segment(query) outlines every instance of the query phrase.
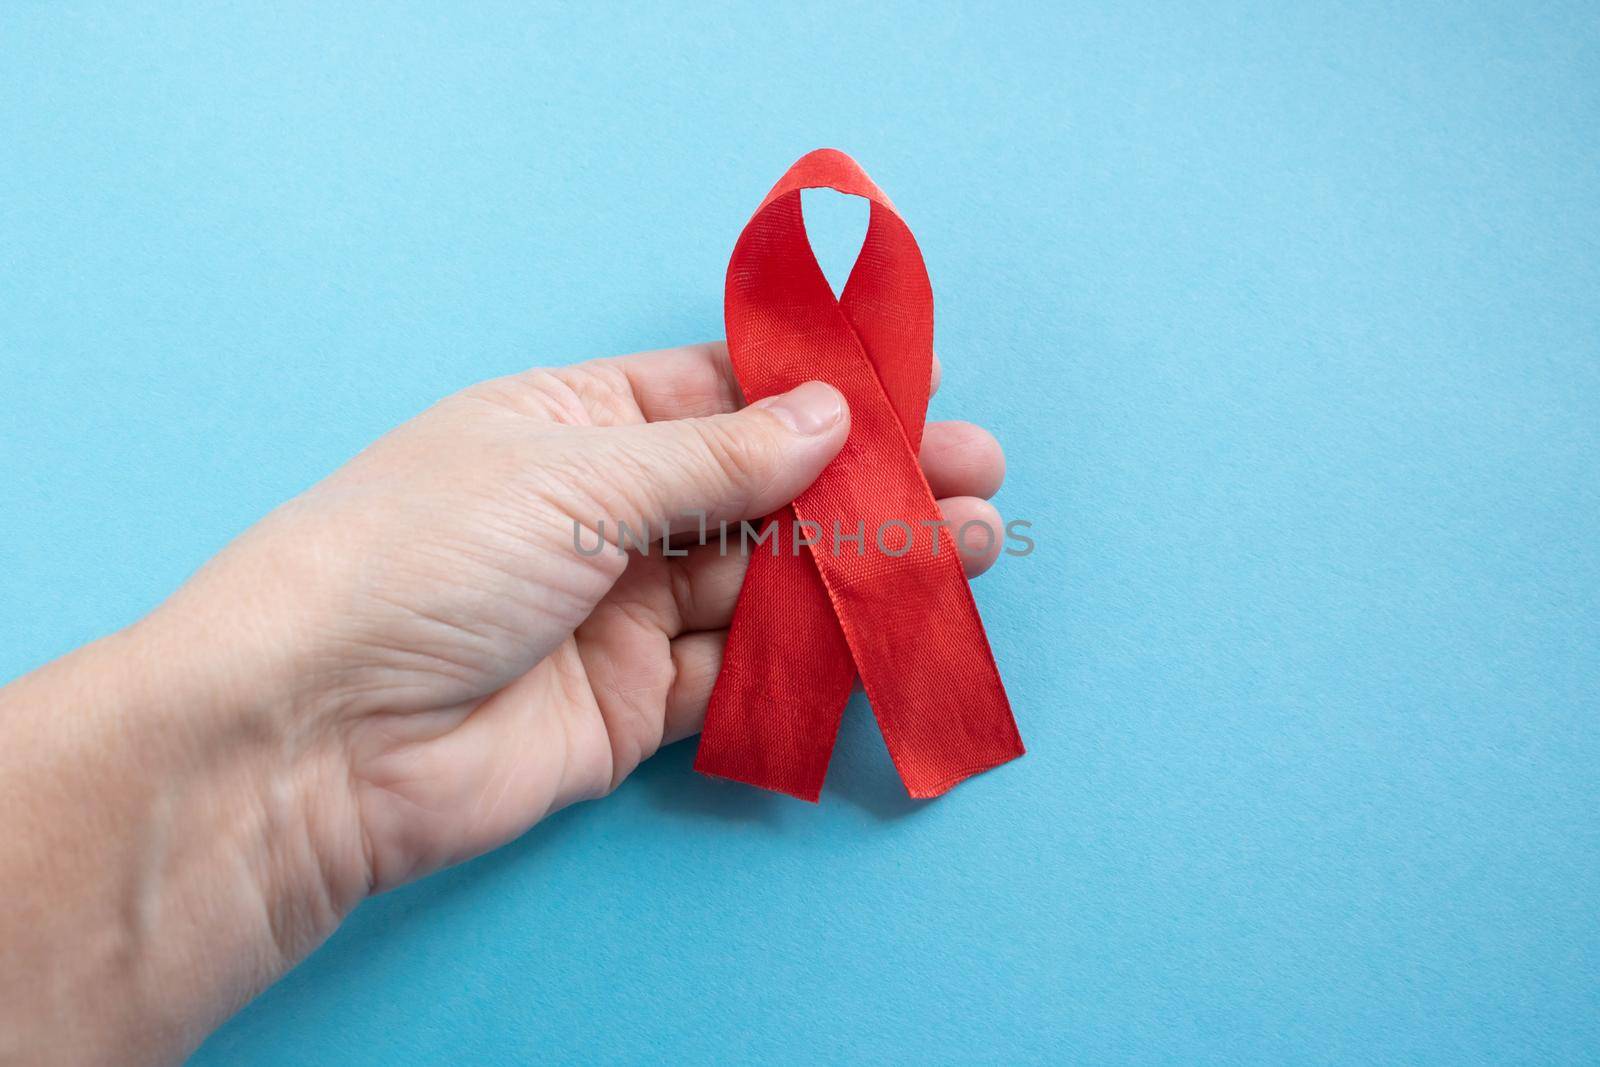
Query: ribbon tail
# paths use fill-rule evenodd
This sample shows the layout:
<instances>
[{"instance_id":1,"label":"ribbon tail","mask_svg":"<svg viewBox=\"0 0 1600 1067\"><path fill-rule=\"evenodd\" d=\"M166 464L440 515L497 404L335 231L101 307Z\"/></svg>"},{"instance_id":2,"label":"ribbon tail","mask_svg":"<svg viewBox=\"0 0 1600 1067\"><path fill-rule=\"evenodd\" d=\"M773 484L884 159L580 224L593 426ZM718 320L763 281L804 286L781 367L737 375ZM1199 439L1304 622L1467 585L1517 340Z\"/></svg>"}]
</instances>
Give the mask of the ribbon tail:
<instances>
[{"instance_id":1,"label":"ribbon tail","mask_svg":"<svg viewBox=\"0 0 1600 1067\"><path fill-rule=\"evenodd\" d=\"M755 548L733 617L721 670L710 700L695 763L695 770L816 802L824 782L839 726L857 672L821 578L806 551L794 558L794 515L787 506L762 527L778 550L775 556L766 542Z\"/></svg>"}]
</instances>

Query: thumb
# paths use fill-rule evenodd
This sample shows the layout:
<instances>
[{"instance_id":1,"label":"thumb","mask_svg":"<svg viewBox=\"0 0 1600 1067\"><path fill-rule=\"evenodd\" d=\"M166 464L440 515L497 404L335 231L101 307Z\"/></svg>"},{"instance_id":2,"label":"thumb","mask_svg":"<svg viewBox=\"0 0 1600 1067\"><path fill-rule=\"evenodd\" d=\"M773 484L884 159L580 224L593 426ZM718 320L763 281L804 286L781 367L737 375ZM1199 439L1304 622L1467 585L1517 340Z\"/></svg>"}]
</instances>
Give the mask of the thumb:
<instances>
[{"instance_id":1,"label":"thumb","mask_svg":"<svg viewBox=\"0 0 1600 1067\"><path fill-rule=\"evenodd\" d=\"M592 487L592 498L608 510L604 515L573 517L588 522L605 519L609 528L622 521L637 531L645 523L652 532L667 524L682 530L701 511L708 523L754 519L773 512L805 490L843 446L849 431L849 411L843 396L831 386L817 380L757 402L735 413L659 422L607 430L590 456L599 485Z\"/></svg>"}]
</instances>

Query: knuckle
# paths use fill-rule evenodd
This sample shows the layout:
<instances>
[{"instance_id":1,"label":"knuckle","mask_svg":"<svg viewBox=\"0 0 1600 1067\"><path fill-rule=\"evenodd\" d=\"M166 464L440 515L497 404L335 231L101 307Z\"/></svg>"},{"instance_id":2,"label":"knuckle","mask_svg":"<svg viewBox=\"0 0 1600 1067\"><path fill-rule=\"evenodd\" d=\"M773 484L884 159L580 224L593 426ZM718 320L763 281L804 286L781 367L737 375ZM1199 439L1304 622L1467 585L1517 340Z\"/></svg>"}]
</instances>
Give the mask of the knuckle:
<instances>
[{"instance_id":1,"label":"knuckle","mask_svg":"<svg viewBox=\"0 0 1600 1067\"><path fill-rule=\"evenodd\" d=\"M614 360L593 360L555 371L556 378L569 390L592 419L602 425L622 425L644 421L630 382L623 367Z\"/></svg>"},{"instance_id":2,"label":"knuckle","mask_svg":"<svg viewBox=\"0 0 1600 1067\"><path fill-rule=\"evenodd\" d=\"M533 369L516 374L479 383L464 390L456 396L506 410L518 415L561 423L580 424L587 421L579 398L571 387L554 371L547 369Z\"/></svg>"},{"instance_id":3,"label":"knuckle","mask_svg":"<svg viewBox=\"0 0 1600 1067\"><path fill-rule=\"evenodd\" d=\"M718 473L727 481L754 493L765 486L780 457L780 446L774 435L764 427L754 428L746 420L708 419L696 425L700 444Z\"/></svg>"}]
</instances>

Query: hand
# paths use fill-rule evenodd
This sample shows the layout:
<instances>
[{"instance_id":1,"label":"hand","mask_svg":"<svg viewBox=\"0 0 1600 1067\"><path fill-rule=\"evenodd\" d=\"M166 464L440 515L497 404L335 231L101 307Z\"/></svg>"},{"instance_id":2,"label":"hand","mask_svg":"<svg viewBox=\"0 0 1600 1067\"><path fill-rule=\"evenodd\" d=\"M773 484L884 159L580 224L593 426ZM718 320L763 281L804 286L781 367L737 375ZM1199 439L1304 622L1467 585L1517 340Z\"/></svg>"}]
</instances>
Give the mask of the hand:
<instances>
[{"instance_id":1,"label":"hand","mask_svg":"<svg viewBox=\"0 0 1600 1067\"><path fill-rule=\"evenodd\" d=\"M19 944L19 955L75 968L53 984L0 982L0 996L47 1035L73 1027L83 1059L154 1059L185 1046L316 945L361 898L507 842L560 806L606 793L660 746L698 732L718 669L746 560L711 543L677 555L578 551L574 523L616 541L619 521L638 529L758 519L796 497L843 446L850 420L841 395L819 382L745 408L722 344L705 344L516 375L464 390L384 437L331 477L270 515L217 557L144 622L0 691L0 719L19 742L0 755L0 801L15 802L22 852L0 850L0 884L30 887L0 933ZM989 524L988 551L962 556L969 575L988 568L1002 539L998 514L985 502L1004 476L1001 448L987 432L965 423L929 423L920 461L948 522ZM120 951L99 962L59 956L59 941L105 926ZM87 1028L79 1005L91 989L109 1023Z\"/></svg>"},{"instance_id":2,"label":"hand","mask_svg":"<svg viewBox=\"0 0 1600 1067\"><path fill-rule=\"evenodd\" d=\"M495 847L567 803L605 794L659 747L699 731L747 560L710 543L681 556L576 550L574 522L615 539L618 526L693 529L692 512L705 512L707 523L760 518L798 495L843 445L850 418L840 395L818 382L744 409L723 344L707 344L526 373L469 388L383 438L339 472L262 523L226 553L171 608L200 597L231 608L253 598L295 666L286 728L327 748L312 756L335 770L314 776L304 803L308 821L325 828L318 848L338 906ZM929 425L922 464L948 521L991 523L1000 544L999 517L985 501L1004 477L1002 451L987 432L962 422ZM969 574L987 569L997 549L963 559Z\"/></svg>"}]
</instances>

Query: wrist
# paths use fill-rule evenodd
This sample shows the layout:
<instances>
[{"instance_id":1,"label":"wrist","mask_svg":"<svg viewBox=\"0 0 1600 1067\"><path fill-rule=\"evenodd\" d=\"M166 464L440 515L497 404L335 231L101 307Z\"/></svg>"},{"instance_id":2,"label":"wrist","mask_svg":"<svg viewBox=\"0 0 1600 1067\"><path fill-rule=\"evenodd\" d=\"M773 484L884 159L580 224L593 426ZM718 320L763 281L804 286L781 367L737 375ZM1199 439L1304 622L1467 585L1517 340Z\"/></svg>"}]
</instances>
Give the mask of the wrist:
<instances>
[{"instance_id":1,"label":"wrist","mask_svg":"<svg viewBox=\"0 0 1600 1067\"><path fill-rule=\"evenodd\" d=\"M19 1034L21 1058L130 1062L171 1058L193 1046L200 1037L326 937L359 894L340 893L325 873L312 800L331 762L285 702L291 686L249 669L248 639L216 625L195 603L174 602L150 617L0 691L0 710L16 743L0 756L0 802L25 849L0 849L0 875L23 891L0 918L0 941L15 952L0 983L0 1031ZM30 1048L28 1034L73 1036L76 1047Z\"/></svg>"},{"instance_id":2,"label":"wrist","mask_svg":"<svg viewBox=\"0 0 1600 1067\"><path fill-rule=\"evenodd\" d=\"M231 769L260 812L263 879L287 927L279 935L292 962L320 941L372 888L351 781L344 716L337 698L340 657L330 649L334 628L322 624L332 613L327 602L341 586L327 562L342 555L336 546L315 543L315 525L296 524L293 503L273 513L205 567L151 615L126 632L144 649L140 659L156 665L152 680L164 684L182 656L192 698L174 709L198 766Z\"/></svg>"},{"instance_id":3,"label":"wrist","mask_svg":"<svg viewBox=\"0 0 1600 1067\"><path fill-rule=\"evenodd\" d=\"M315 947L368 892L370 886L349 780L344 740L319 691L316 649L305 647L295 612L281 593L295 584L263 581L255 591L240 586L234 569L201 575L165 605L123 635L136 651L123 658L139 665L150 692L166 688L178 674L185 689L182 699L150 699L168 710L150 722L176 738L173 755L196 796L217 811L233 810L223 839L249 874L270 922L273 943L289 966Z\"/></svg>"}]
</instances>

